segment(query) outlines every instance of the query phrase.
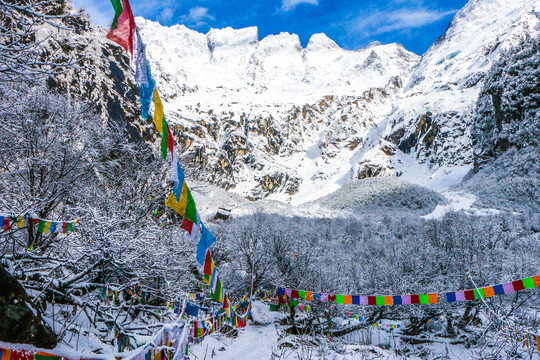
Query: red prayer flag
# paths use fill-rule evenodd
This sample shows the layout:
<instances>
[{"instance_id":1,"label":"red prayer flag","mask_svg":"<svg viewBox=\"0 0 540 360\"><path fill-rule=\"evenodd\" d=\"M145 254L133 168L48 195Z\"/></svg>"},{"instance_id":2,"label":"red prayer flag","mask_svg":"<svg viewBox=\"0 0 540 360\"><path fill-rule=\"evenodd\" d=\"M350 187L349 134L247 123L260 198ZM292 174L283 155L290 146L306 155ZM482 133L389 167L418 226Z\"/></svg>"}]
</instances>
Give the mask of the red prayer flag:
<instances>
[{"instance_id":1,"label":"red prayer flag","mask_svg":"<svg viewBox=\"0 0 540 360\"><path fill-rule=\"evenodd\" d=\"M10 228L9 223L9 217L7 216L5 216L4 219L3 227L4 231L9 231Z\"/></svg>"},{"instance_id":2,"label":"red prayer flag","mask_svg":"<svg viewBox=\"0 0 540 360\"><path fill-rule=\"evenodd\" d=\"M207 250L204 264L204 275L208 275L211 276L212 274L212 261L209 250Z\"/></svg>"},{"instance_id":3,"label":"red prayer flag","mask_svg":"<svg viewBox=\"0 0 540 360\"><path fill-rule=\"evenodd\" d=\"M299 295L298 290L291 290L291 298L299 298Z\"/></svg>"},{"instance_id":4,"label":"red prayer flag","mask_svg":"<svg viewBox=\"0 0 540 360\"><path fill-rule=\"evenodd\" d=\"M185 218L184 218L182 223L181 228L188 232L191 235L193 227L193 223L189 220Z\"/></svg>"},{"instance_id":5,"label":"red prayer flag","mask_svg":"<svg viewBox=\"0 0 540 360\"><path fill-rule=\"evenodd\" d=\"M466 290L464 291L465 299L468 300L474 300L475 298L474 294L474 290Z\"/></svg>"},{"instance_id":6,"label":"red prayer flag","mask_svg":"<svg viewBox=\"0 0 540 360\"><path fill-rule=\"evenodd\" d=\"M171 154L171 160L173 160L174 156L174 142L171 130L170 129L168 125L167 127L168 138L167 141L167 146Z\"/></svg>"},{"instance_id":7,"label":"red prayer flag","mask_svg":"<svg viewBox=\"0 0 540 360\"><path fill-rule=\"evenodd\" d=\"M122 0L122 5L123 7L122 12L118 18L118 24L116 29L111 28L107 34L107 38L115 42L128 51L133 56L133 38L135 27L135 23L132 11L128 0Z\"/></svg>"},{"instance_id":8,"label":"red prayer flag","mask_svg":"<svg viewBox=\"0 0 540 360\"><path fill-rule=\"evenodd\" d=\"M10 360L33 360L34 358L34 352L29 350L11 350L11 355Z\"/></svg>"},{"instance_id":9,"label":"red prayer flag","mask_svg":"<svg viewBox=\"0 0 540 360\"><path fill-rule=\"evenodd\" d=\"M523 281L521 280L515 280L517 281L512 281L512 285L513 285L515 291L520 291L525 289L524 286Z\"/></svg>"}]
</instances>

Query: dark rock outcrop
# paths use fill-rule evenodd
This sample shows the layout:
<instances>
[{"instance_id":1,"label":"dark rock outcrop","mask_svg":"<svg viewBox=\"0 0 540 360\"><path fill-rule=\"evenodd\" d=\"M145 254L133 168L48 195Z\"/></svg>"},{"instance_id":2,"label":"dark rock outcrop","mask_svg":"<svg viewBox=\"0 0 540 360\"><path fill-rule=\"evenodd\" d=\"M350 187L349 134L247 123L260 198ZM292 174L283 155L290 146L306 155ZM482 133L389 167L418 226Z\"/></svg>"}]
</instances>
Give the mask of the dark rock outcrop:
<instances>
[{"instance_id":1,"label":"dark rock outcrop","mask_svg":"<svg viewBox=\"0 0 540 360\"><path fill-rule=\"evenodd\" d=\"M0 340L5 342L30 344L42 348L53 348L58 342L57 338L53 331L43 320L39 311L35 308L23 287L9 272L0 266Z\"/></svg>"}]
</instances>

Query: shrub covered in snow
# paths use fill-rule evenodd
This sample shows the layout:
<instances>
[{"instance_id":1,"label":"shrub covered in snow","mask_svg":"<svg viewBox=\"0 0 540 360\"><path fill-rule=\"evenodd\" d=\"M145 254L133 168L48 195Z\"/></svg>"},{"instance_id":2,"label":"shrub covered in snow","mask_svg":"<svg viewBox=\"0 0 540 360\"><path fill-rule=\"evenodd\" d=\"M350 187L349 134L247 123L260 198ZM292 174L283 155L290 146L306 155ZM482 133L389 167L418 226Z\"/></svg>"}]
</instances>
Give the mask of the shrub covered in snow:
<instances>
[{"instance_id":1,"label":"shrub covered in snow","mask_svg":"<svg viewBox=\"0 0 540 360\"><path fill-rule=\"evenodd\" d=\"M389 210L411 212L421 215L427 214L433 211L436 205L444 202L443 197L436 192L415 184L410 184L394 177L380 177L378 178L368 178L348 183L332 194L323 197L313 202L323 207L336 210L345 210L355 213L384 213Z\"/></svg>"}]
</instances>

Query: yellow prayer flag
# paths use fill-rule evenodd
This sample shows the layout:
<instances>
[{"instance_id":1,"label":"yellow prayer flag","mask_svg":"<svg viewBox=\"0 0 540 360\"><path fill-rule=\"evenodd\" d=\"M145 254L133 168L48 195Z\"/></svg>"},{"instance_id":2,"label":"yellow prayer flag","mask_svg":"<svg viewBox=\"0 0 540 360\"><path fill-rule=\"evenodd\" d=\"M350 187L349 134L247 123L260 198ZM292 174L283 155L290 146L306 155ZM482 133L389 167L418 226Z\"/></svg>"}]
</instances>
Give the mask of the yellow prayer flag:
<instances>
[{"instance_id":1,"label":"yellow prayer flag","mask_svg":"<svg viewBox=\"0 0 540 360\"><path fill-rule=\"evenodd\" d=\"M43 233L48 233L50 229L50 227L52 224L52 222L47 221L45 224L44 228Z\"/></svg>"},{"instance_id":2,"label":"yellow prayer flag","mask_svg":"<svg viewBox=\"0 0 540 360\"><path fill-rule=\"evenodd\" d=\"M21 228L24 227L24 217L22 216L18 216L16 220L16 224Z\"/></svg>"},{"instance_id":3,"label":"yellow prayer flag","mask_svg":"<svg viewBox=\"0 0 540 360\"><path fill-rule=\"evenodd\" d=\"M161 135L163 130L162 127L162 122L164 114L163 111L163 106L156 88L154 88L154 106L155 104L154 116L153 118L156 128Z\"/></svg>"},{"instance_id":4,"label":"yellow prayer flag","mask_svg":"<svg viewBox=\"0 0 540 360\"><path fill-rule=\"evenodd\" d=\"M176 212L183 216L185 215L187 204L187 197L188 189L187 185L184 180L179 201L176 201L176 198L173 191L171 194L170 194L165 203L166 205Z\"/></svg>"}]
</instances>

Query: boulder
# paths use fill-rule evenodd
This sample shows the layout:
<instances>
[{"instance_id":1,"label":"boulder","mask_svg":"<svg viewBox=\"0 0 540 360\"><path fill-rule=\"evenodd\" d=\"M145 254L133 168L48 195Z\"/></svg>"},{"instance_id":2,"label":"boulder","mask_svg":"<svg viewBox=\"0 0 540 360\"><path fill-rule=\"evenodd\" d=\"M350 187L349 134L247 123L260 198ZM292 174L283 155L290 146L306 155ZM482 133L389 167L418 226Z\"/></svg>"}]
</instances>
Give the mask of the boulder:
<instances>
[{"instance_id":1,"label":"boulder","mask_svg":"<svg viewBox=\"0 0 540 360\"><path fill-rule=\"evenodd\" d=\"M0 341L14 343L30 344L42 348L51 348L55 347L58 341L57 337L51 328L44 322L38 309L32 303L30 298L21 284L8 272L0 266Z\"/></svg>"}]
</instances>

